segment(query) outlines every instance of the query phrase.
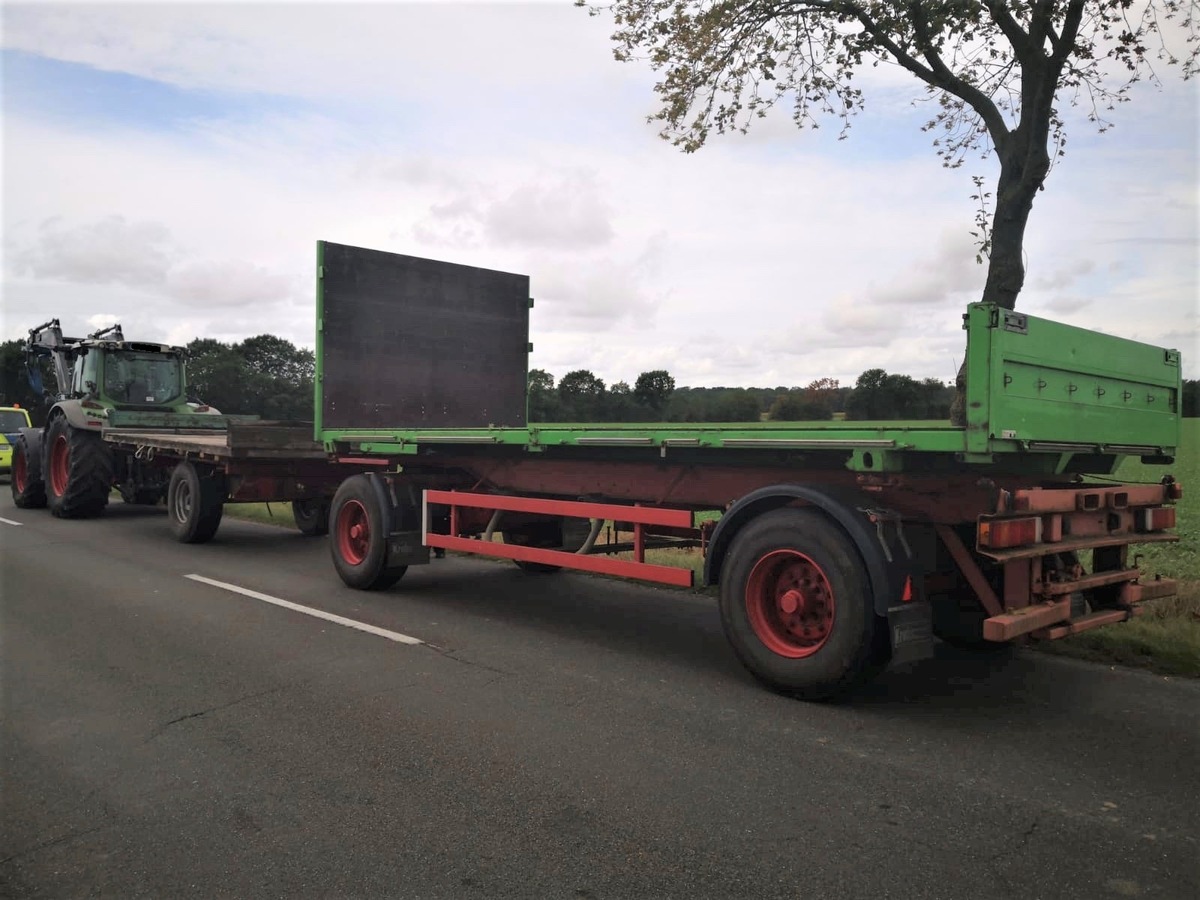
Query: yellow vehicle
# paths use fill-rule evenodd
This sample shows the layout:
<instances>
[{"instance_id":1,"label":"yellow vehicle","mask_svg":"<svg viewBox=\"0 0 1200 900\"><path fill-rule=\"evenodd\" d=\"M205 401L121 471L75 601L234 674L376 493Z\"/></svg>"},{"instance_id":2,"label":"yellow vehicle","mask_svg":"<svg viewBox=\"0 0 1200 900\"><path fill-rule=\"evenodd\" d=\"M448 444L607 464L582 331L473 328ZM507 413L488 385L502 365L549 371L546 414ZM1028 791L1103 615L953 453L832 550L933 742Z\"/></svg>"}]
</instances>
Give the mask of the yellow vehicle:
<instances>
[{"instance_id":1,"label":"yellow vehicle","mask_svg":"<svg viewBox=\"0 0 1200 900\"><path fill-rule=\"evenodd\" d=\"M12 447L16 443L21 428L31 427L31 421L26 410L17 406L11 407L0 407L0 474L7 474L11 472L12 460Z\"/></svg>"}]
</instances>

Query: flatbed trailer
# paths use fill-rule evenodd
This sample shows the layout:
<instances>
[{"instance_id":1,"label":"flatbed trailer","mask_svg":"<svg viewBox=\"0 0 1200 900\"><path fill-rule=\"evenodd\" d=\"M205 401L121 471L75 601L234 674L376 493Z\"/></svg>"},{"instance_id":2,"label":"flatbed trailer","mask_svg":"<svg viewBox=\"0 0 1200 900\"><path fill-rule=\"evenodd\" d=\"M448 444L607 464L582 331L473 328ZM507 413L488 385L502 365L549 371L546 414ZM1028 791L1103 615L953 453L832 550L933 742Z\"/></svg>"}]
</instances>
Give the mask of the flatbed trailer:
<instances>
[{"instance_id":1,"label":"flatbed trailer","mask_svg":"<svg viewBox=\"0 0 1200 900\"><path fill-rule=\"evenodd\" d=\"M117 463L128 460L144 469L160 468L170 480L166 496L172 527L179 540L189 543L207 542L216 534L226 503L285 502L291 505L296 526L307 536L327 534L329 508L333 494L347 476L363 469L334 461L314 439L311 424L262 421L224 417L224 428L146 427L144 413L139 426L120 426L120 414L111 416L118 424L99 431Z\"/></svg>"},{"instance_id":2,"label":"flatbed trailer","mask_svg":"<svg viewBox=\"0 0 1200 900\"><path fill-rule=\"evenodd\" d=\"M527 422L529 283L528 277L322 242L318 246L315 436L333 461L364 468L339 486L330 512L331 554L341 580L358 589L394 586L410 565L430 563L432 549L507 558L531 573L570 568L675 585L692 584L692 572L645 561L653 546L696 546L705 552L703 583L717 586L724 631L748 671L771 688L813 699L837 695L891 664L931 654L934 635L978 649L1032 639L1052 639L1137 616L1143 601L1175 593L1173 580L1147 577L1129 557L1133 544L1174 541L1175 507L1183 489L1169 474L1150 484L1121 484L1111 478L1125 457L1170 465L1180 438L1180 353L977 303L967 308L966 424L873 422L548 424ZM629 539L600 539L614 528Z\"/></svg>"}]
</instances>

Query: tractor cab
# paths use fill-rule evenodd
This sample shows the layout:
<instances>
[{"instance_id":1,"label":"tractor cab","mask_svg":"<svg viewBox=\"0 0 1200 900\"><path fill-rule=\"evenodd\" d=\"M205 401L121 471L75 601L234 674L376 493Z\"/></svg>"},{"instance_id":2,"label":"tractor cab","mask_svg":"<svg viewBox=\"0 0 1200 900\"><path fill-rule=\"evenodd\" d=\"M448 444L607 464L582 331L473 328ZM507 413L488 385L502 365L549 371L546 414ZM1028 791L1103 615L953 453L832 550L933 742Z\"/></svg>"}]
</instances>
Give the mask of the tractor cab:
<instances>
[{"instance_id":1,"label":"tractor cab","mask_svg":"<svg viewBox=\"0 0 1200 900\"><path fill-rule=\"evenodd\" d=\"M107 407L169 409L186 406L183 356L179 349L157 344L107 341L103 342L85 341L78 345L72 373L71 393L76 396L95 399Z\"/></svg>"}]
</instances>

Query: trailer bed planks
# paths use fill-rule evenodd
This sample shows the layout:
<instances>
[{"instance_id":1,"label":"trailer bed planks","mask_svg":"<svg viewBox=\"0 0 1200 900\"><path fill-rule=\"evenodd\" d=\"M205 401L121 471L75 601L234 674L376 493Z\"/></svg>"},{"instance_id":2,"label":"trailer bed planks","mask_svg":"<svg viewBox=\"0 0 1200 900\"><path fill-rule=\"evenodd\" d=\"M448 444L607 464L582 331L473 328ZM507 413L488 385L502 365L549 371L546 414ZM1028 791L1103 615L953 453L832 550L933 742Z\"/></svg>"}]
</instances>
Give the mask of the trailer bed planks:
<instances>
[{"instance_id":1,"label":"trailer bed planks","mask_svg":"<svg viewBox=\"0 0 1200 900\"><path fill-rule=\"evenodd\" d=\"M227 428L219 430L154 429L150 430L115 428L103 429L102 436L107 442L136 450L147 449L172 455L218 460L326 460L327 456L321 444L314 440L311 426L268 422L258 422L251 424L230 424Z\"/></svg>"}]
</instances>

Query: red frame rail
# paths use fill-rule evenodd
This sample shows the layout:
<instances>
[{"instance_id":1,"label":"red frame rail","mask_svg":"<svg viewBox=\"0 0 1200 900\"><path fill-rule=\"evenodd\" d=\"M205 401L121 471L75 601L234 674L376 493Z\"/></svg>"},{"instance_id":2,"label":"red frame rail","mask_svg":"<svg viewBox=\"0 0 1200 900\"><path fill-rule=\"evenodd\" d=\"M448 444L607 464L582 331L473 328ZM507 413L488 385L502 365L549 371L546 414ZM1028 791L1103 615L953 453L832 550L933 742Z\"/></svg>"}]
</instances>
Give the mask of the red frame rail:
<instances>
[{"instance_id":1,"label":"red frame rail","mask_svg":"<svg viewBox=\"0 0 1200 900\"><path fill-rule=\"evenodd\" d=\"M485 494L459 491L425 490L423 494L422 539L425 546L605 574L682 587L693 587L695 573L690 569L648 563L644 561L644 525L694 528L694 513L690 510ZM458 510L463 508L538 514L575 518L612 520L631 523L634 531L634 561L552 549L520 546L458 535ZM430 504L445 506L450 510L449 535L431 531Z\"/></svg>"}]
</instances>

